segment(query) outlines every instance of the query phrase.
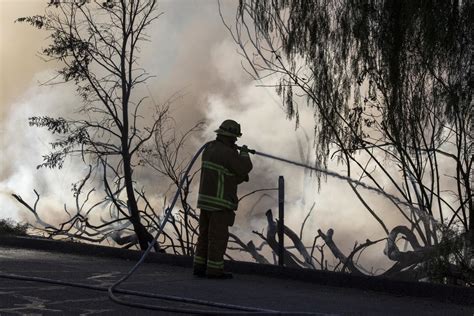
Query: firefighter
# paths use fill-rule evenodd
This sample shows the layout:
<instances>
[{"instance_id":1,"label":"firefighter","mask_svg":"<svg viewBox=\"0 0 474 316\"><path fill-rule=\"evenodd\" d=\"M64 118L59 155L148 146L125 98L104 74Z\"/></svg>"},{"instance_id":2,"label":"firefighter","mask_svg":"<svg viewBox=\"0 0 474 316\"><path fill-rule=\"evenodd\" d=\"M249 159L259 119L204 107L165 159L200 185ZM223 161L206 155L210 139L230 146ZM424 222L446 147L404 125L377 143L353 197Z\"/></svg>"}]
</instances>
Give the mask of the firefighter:
<instances>
[{"instance_id":1,"label":"firefighter","mask_svg":"<svg viewBox=\"0 0 474 316\"><path fill-rule=\"evenodd\" d=\"M245 145L239 152L235 143L241 135L240 125L232 120L225 120L216 131L217 136L215 140L209 143L202 155L202 164L197 208L201 209L199 221L199 233L194 260L194 276L223 279L231 279L233 274L224 272L224 257L229 236L229 227L233 225L235 218L235 212L238 206L237 189L238 184L249 180L248 174L253 167Z\"/></svg>"}]
</instances>

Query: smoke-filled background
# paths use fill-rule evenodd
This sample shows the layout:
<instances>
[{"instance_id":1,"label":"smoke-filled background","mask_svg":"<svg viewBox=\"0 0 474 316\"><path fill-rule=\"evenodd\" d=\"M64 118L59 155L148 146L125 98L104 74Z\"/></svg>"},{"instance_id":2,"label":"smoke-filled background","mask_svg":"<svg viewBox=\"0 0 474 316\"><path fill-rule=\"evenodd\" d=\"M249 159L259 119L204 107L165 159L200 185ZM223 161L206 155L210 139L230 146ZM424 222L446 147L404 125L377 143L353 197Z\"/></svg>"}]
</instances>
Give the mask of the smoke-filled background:
<instances>
[{"instance_id":1,"label":"smoke-filled background","mask_svg":"<svg viewBox=\"0 0 474 316\"><path fill-rule=\"evenodd\" d=\"M300 108L300 127L295 130L295 123L288 120L280 100L272 88L259 87L242 68L236 46L221 20L216 2L212 0L159 1L158 10L165 13L147 30L152 42L142 44L140 65L155 77L147 82L147 88L139 91L150 95L156 103L164 102L177 91L182 96L171 104L171 113L180 128L184 130L203 118L206 123L204 131L191 139L188 148L195 151L203 142L214 138L213 132L224 119L231 118L242 124L243 136L239 142L257 150L300 161L313 162L313 146L314 112L308 108ZM11 218L18 221L32 220L30 215L11 197L12 193L20 194L27 201L34 202L33 188L41 194L39 209L43 218L55 224L67 218L63 208L65 203L72 203L71 183L78 181L88 169L80 160L67 160L62 170L36 169L43 156L50 150L49 144L54 138L48 131L28 126L28 117L46 115L68 117L81 102L71 85L44 86L39 84L53 77L57 64L44 62L36 53L47 44L47 33L23 24L12 23L17 17L42 14L46 1L18 1L0 0L1 59L0 122L1 145L0 186L0 218ZM322 182L320 192L315 177L302 169L259 157L253 157L254 166L249 182L239 187L240 196L255 189L276 187L279 174L286 179L286 224L297 232L310 208L315 203L312 215L306 225L304 240L309 245L320 227L324 232L329 228L335 229L334 239L343 252L349 253L355 241L383 238L384 232L359 201L345 182L330 178ZM252 231L263 231L266 225L264 213L270 208L277 214L276 191L268 191L265 196L256 195L244 200L238 211L237 222L233 230L245 241L258 238ZM365 193L390 228L401 218L386 199L371 193ZM382 253L383 243L369 250L360 261L374 267L386 267L389 263ZM159 204L164 194L153 186L153 174L147 174L146 178L138 179L148 186L148 194L154 195L151 200ZM222 7L224 18L232 22L238 2L224 1ZM345 171L334 162L329 162L329 169L341 172Z\"/></svg>"}]
</instances>

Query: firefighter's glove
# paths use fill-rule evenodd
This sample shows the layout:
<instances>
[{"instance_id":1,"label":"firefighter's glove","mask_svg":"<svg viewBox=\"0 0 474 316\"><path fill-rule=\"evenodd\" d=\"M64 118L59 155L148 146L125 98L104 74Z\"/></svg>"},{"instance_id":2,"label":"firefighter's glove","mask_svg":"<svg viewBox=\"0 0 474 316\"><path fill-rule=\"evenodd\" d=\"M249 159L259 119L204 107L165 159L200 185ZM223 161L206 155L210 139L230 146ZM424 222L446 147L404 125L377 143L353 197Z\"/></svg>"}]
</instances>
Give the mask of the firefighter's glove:
<instances>
[{"instance_id":1,"label":"firefighter's glove","mask_svg":"<svg viewBox=\"0 0 474 316\"><path fill-rule=\"evenodd\" d=\"M248 153L246 154L250 153L255 154L255 150L249 149L248 146L244 145L242 147L241 145L240 151L241 155L243 153Z\"/></svg>"}]
</instances>

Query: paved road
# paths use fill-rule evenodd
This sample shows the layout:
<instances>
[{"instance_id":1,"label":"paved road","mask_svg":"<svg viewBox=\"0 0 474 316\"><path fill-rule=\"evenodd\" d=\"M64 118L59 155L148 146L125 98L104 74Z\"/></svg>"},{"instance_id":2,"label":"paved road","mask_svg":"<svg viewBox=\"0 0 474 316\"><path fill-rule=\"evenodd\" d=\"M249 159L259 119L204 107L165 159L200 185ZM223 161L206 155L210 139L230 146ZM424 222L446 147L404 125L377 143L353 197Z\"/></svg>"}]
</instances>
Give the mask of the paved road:
<instances>
[{"instance_id":1,"label":"paved road","mask_svg":"<svg viewBox=\"0 0 474 316\"><path fill-rule=\"evenodd\" d=\"M235 275L234 280L210 280L193 278L190 269L162 264L146 263L122 287L127 289L181 296L232 304L291 312L301 311L327 315L474 315L474 307L437 302L432 300L408 297L398 297L374 292L318 285L304 282L249 275ZM0 315L166 315L172 313L155 312L123 306L110 301L105 292L33 282L11 280L0 278ZM0 247L0 272L57 279L103 286L109 286L135 263L127 260L63 254L41 251ZM126 297L135 301L181 308L198 308L188 304L133 297Z\"/></svg>"}]
</instances>

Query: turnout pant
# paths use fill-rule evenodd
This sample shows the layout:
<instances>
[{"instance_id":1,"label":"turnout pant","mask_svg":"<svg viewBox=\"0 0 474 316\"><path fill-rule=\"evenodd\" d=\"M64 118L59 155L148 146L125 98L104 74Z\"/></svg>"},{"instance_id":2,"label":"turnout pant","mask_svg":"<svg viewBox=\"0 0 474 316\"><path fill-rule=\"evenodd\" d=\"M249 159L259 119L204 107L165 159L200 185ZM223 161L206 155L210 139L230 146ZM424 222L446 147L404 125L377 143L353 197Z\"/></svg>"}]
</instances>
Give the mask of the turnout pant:
<instances>
[{"instance_id":1,"label":"turnout pant","mask_svg":"<svg viewBox=\"0 0 474 316\"><path fill-rule=\"evenodd\" d=\"M235 217L234 211L230 210L209 211L205 210L201 210L199 221L199 233L194 260L194 273L205 273L208 275L221 275L224 270L224 256L227 246L229 235L229 226L233 225Z\"/></svg>"}]
</instances>

